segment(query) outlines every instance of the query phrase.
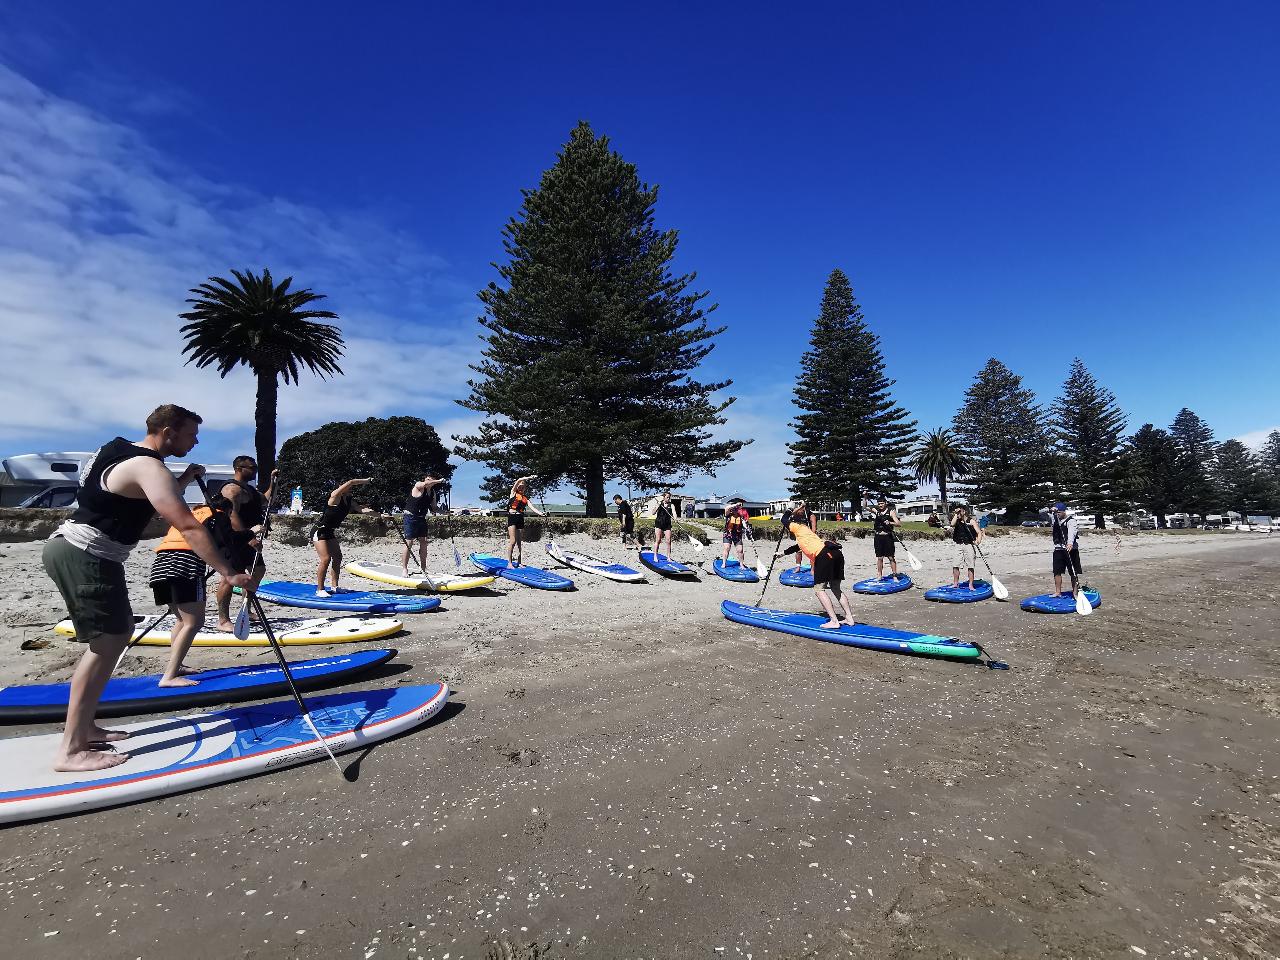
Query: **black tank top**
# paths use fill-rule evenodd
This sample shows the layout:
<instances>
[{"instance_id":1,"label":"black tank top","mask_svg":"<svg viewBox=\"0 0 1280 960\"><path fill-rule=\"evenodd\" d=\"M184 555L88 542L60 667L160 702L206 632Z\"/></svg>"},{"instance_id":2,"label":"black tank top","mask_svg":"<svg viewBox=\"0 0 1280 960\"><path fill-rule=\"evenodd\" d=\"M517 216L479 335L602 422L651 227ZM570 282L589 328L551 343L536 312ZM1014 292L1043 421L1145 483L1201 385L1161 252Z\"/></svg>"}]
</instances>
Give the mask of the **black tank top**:
<instances>
[{"instance_id":1,"label":"black tank top","mask_svg":"<svg viewBox=\"0 0 1280 960\"><path fill-rule=\"evenodd\" d=\"M958 544L971 544L975 542L975 537L970 520L966 519L956 523L953 529L953 541Z\"/></svg>"},{"instance_id":2,"label":"black tank top","mask_svg":"<svg viewBox=\"0 0 1280 960\"><path fill-rule=\"evenodd\" d=\"M337 528L348 516L352 508L352 499L349 495L340 499L337 505L326 504L318 526L332 530Z\"/></svg>"},{"instance_id":3,"label":"black tank top","mask_svg":"<svg viewBox=\"0 0 1280 960\"><path fill-rule=\"evenodd\" d=\"M655 510L655 527L665 530L671 529L673 521L673 506L669 506L659 503Z\"/></svg>"},{"instance_id":4,"label":"black tank top","mask_svg":"<svg viewBox=\"0 0 1280 960\"><path fill-rule=\"evenodd\" d=\"M129 546L136 545L155 512L149 500L122 496L106 490L102 485L102 475L111 466L136 457L150 457L163 462L163 456L148 448L138 446L118 436L100 449L91 459L77 495L78 505L71 518L75 522L92 526L118 543Z\"/></svg>"},{"instance_id":5,"label":"black tank top","mask_svg":"<svg viewBox=\"0 0 1280 960\"><path fill-rule=\"evenodd\" d=\"M250 494L249 499L236 505L237 512L244 526L251 527L262 525L265 521L264 497L252 484L244 483L233 479L227 482L234 484Z\"/></svg>"},{"instance_id":6,"label":"black tank top","mask_svg":"<svg viewBox=\"0 0 1280 960\"><path fill-rule=\"evenodd\" d=\"M1055 515L1053 519L1051 528L1052 542L1056 545L1066 546L1068 533L1067 522L1065 521L1060 522Z\"/></svg>"},{"instance_id":7,"label":"black tank top","mask_svg":"<svg viewBox=\"0 0 1280 960\"><path fill-rule=\"evenodd\" d=\"M425 518L429 511L428 506L428 495L425 493L421 495L414 495L411 493L407 500L405 511L408 514L417 518Z\"/></svg>"},{"instance_id":8,"label":"black tank top","mask_svg":"<svg viewBox=\"0 0 1280 960\"><path fill-rule=\"evenodd\" d=\"M891 514L887 512L883 513L876 512L874 523L874 532L876 536L885 535L891 535L892 531L891 520Z\"/></svg>"}]
</instances>

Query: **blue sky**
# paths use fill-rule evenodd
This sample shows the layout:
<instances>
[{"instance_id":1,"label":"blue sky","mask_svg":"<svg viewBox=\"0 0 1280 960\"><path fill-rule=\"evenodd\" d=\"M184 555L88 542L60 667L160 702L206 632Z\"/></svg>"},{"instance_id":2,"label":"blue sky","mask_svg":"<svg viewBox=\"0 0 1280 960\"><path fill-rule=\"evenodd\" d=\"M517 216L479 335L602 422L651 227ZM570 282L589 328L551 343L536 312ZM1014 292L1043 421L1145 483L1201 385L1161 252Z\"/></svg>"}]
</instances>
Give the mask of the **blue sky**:
<instances>
[{"instance_id":1,"label":"blue sky","mask_svg":"<svg viewBox=\"0 0 1280 960\"><path fill-rule=\"evenodd\" d=\"M189 286L234 267L264 266L328 294L350 343L346 378L281 392L282 437L333 419L417 413L449 434L475 423L456 403L478 349L475 292L493 277L504 225L579 119L588 119L660 192L658 224L681 231L678 269L697 272L728 329L708 363L708 379L735 378L728 435L757 438L717 480L696 479L689 487L760 496L782 492L792 378L828 272L843 268L882 344L898 398L926 428L947 423L986 357L998 356L1049 402L1077 354L1118 397L1132 422L1166 424L1187 404L1226 437L1258 438L1280 424L1276 370L1280 305L1279 70L1280 8L1273 4L1085 4L1052 13L1028 4L891 5L597 5L224 5L199 17L174 4L31 5L0 6L0 310L7 363L0 391L0 453L92 447L117 432L131 434L155 402L188 402L207 417L202 458L223 461L251 444L252 383L180 366L176 317ZM482 467L460 465L459 492L473 490Z\"/></svg>"}]
</instances>

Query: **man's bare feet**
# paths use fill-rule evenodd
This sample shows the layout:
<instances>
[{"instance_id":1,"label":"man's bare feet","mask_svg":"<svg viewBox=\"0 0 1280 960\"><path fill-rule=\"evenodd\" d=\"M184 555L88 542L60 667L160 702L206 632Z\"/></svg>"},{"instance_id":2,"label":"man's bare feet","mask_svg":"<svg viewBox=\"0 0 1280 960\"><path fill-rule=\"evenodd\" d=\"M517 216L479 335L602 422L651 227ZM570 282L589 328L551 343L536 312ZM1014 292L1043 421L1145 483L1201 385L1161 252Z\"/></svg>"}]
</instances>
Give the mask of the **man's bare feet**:
<instances>
[{"instance_id":1,"label":"man's bare feet","mask_svg":"<svg viewBox=\"0 0 1280 960\"><path fill-rule=\"evenodd\" d=\"M221 632L229 633L234 632L235 625L231 620L227 619L228 620L219 620L219 622L216 629Z\"/></svg>"},{"instance_id":2,"label":"man's bare feet","mask_svg":"<svg viewBox=\"0 0 1280 960\"><path fill-rule=\"evenodd\" d=\"M62 772L93 771L105 769L120 765L129 759L129 754L88 749L59 755L55 758L53 769Z\"/></svg>"},{"instance_id":3,"label":"man's bare feet","mask_svg":"<svg viewBox=\"0 0 1280 960\"><path fill-rule=\"evenodd\" d=\"M172 678L162 678L157 685L164 688L175 687L186 687L198 685L198 681L192 680L184 676L180 675Z\"/></svg>"},{"instance_id":4,"label":"man's bare feet","mask_svg":"<svg viewBox=\"0 0 1280 960\"><path fill-rule=\"evenodd\" d=\"M834 620L830 620L819 625L823 629L838 629L841 625L839 621Z\"/></svg>"},{"instance_id":5,"label":"man's bare feet","mask_svg":"<svg viewBox=\"0 0 1280 960\"><path fill-rule=\"evenodd\" d=\"M92 729L88 738L91 742L106 743L115 742L127 739L131 735L128 731L108 730L95 725Z\"/></svg>"}]
</instances>

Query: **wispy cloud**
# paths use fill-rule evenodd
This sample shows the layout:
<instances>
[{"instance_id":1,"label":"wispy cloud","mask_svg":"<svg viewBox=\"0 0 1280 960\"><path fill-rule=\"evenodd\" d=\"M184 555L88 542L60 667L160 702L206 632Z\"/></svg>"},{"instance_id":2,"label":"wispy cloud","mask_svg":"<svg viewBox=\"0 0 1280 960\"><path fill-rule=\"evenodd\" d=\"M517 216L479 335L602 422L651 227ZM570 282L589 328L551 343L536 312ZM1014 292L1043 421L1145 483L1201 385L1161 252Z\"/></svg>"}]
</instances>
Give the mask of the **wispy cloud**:
<instances>
[{"instance_id":1,"label":"wispy cloud","mask_svg":"<svg viewBox=\"0 0 1280 960\"><path fill-rule=\"evenodd\" d=\"M452 399L463 394L468 364L476 355L474 288L456 278L448 263L413 239L353 212L323 210L197 176L151 148L139 132L41 88L0 64L0 324L4 339L5 369L0 381L0 436L46 436L53 447L62 435L136 428L142 416L160 401L180 402L202 411L214 430L252 425L253 386L248 372L238 371L222 382L215 373L182 366L178 315L191 286L233 267L263 268L329 295L347 340L343 377L329 384L311 379L281 394L280 416L283 435L334 419L410 413L437 420L458 416Z\"/></svg>"},{"instance_id":2,"label":"wispy cloud","mask_svg":"<svg viewBox=\"0 0 1280 960\"><path fill-rule=\"evenodd\" d=\"M1260 450L1271 433L1276 431L1280 431L1280 425L1270 427L1245 433L1234 438L1255 451Z\"/></svg>"}]
</instances>

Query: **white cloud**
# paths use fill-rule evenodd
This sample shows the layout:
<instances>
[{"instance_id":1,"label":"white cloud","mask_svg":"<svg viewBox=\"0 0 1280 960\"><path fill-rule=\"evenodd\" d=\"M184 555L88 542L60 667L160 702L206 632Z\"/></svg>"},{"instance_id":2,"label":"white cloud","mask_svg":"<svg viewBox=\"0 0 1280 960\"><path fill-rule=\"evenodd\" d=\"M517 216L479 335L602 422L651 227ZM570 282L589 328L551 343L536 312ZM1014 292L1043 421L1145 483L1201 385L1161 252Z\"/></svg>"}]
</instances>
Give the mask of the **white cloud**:
<instances>
[{"instance_id":1,"label":"white cloud","mask_svg":"<svg viewBox=\"0 0 1280 960\"><path fill-rule=\"evenodd\" d=\"M1274 431L1280 431L1280 425L1270 427L1245 433L1234 438L1248 447L1256 451L1261 450L1269 435Z\"/></svg>"},{"instance_id":2,"label":"white cloud","mask_svg":"<svg viewBox=\"0 0 1280 960\"><path fill-rule=\"evenodd\" d=\"M474 288L451 277L447 264L411 239L355 214L325 211L196 176L150 148L137 132L73 102L53 96L0 65L0 330L3 334L4 376L0 378L0 435L46 436L52 448L60 435L130 429L158 402L177 402L199 410L212 430L252 426L254 386L250 373L238 369L223 382L214 371L183 367L178 317L189 289L212 274L227 275L230 268L269 268L330 296L326 305L339 313L347 347L341 364L347 376L326 382L309 377L280 393L280 436L333 420L408 413L432 420L458 417L453 399L464 394L469 364L477 355Z\"/></svg>"}]
</instances>

